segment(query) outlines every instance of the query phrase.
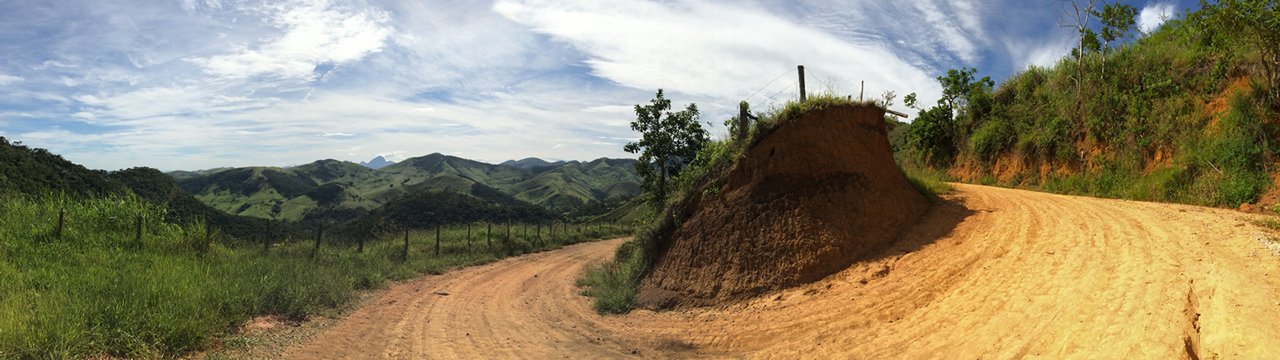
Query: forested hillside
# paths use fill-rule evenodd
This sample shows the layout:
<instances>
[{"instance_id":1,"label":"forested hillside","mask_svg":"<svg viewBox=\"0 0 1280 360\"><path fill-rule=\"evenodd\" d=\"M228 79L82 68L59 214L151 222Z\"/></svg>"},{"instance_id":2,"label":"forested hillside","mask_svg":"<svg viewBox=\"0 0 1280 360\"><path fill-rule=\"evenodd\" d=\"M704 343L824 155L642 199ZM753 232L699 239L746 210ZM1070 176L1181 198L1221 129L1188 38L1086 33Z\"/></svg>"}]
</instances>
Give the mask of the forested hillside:
<instances>
[{"instance_id":1,"label":"forested hillside","mask_svg":"<svg viewBox=\"0 0 1280 360\"><path fill-rule=\"evenodd\" d=\"M232 214L291 221L348 221L399 198L422 190L441 189L473 194L477 184L502 193L502 197L485 199L512 206L537 205L559 214L578 213L584 208L596 208L610 199L628 199L640 194L639 179L634 170L634 160L601 158L590 162L562 162L553 164L526 159L521 163L527 167L489 164L441 154L431 154L375 169L348 162L324 160L287 169L263 167L225 169L200 175L196 172L172 173L181 177L182 188L218 209Z\"/></svg>"},{"instance_id":2,"label":"forested hillside","mask_svg":"<svg viewBox=\"0 0 1280 360\"><path fill-rule=\"evenodd\" d=\"M27 147L18 143L11 143L0 136L0 196L25 196L38 197L67 195L70 199L87 200L113 197L120 198L133 196L148 203L162 205L167 208L165 222L183 224L193 221L207 219L211 225L234 237L241 238L251 238L262 232L265 223L262 219L232 215L210 207L181 189L173 178L155 169L142 167L110 172L99 170L90 170L43 149ZM298 231L287 225L278 225L275 230L278 234L287 235Z\"/></svg>"}]
</instances>

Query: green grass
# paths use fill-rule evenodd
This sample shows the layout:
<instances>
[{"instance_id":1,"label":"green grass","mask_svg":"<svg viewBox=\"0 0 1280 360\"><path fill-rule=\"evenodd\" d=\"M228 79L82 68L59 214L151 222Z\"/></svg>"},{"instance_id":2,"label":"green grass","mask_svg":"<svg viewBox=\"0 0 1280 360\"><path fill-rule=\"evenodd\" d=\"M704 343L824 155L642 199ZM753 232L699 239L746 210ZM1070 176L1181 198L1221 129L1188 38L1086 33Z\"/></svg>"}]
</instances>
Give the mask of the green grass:
<instances>
[{"instance_id":1,"label":"green grass","mask_svg":"<svg viewBox=\"0 0 1280 360\"><path fill-rule=\"evenodd\" d=\"M581 295L594 297L593 308L596 312L617 314L629 312L635 306L637 288L641 275L648 265L641 249L642 241L634 239L623 244L616 250L614 259L589 267L582 278L577 280L576 284L582 288Z\"/></svg>"},{"instance_id":2,"label":"green grass","mask_svg":"<svg viewBox=\"0 0 1280 360\"><path fill-rule=\"evenodd\" d=\"M28 359L109 356L122 357L174 357L207 347L223 338L237 346L234 328L257 315L271 314L295 320L351 306L358 290L382 287L387 279L404 280L422 272L441 273L451 268L488 263L507 256L554 249L568 244L627 234L628 229L615 226L571 226L569 236L549 237L544 227L540 238L531 226L526 238L521 227L513 227L511 239L505 237L505 226L494 226L493 244L487 243L482 227L472 228L472 242L468 247L465 228L454 227L442 230L440 256L435 256L435 231L411 231L407 261L401 231L369 242L361 254L352 247L323 245L317 252L313 239L276 239L278 245L265 252L259 243L237 241L215 231L211 246L204 241L205 230L198 224L183 226L163 223L164 208L131 199L99 199L79 201L59 196L40 197L6 196L0 209L0 358ZM144 216L143 239L135 239L137 214ZM60 208L66 211L61 236L55 235Z\"/></svg>"},{"instance_id":3,"label":"green grass","mask_svg":"<svg viewBox=\"0 0 1280 360\"><path fill-rule=\"evenodd\" d=\"M908 166L904 166L899 168L907 180L917 191L926 197L931 203L935 203L939 200L938 195L949 194L956 190L949 182L955 181L944 170L924 167Z\"/></svg>"},{"instance_id":4,"label":"green grass","mask_svg":"<svg viewBox=\"0 0 1280 360\"><path fill-rule=\"evenodd\" d=\"M1255 225L1259 226L1275 231L1280 231L1280 220L1270 217L1263 218L1251 219L1250 218L1249 222Z\"/></svg>"}]
</instances>

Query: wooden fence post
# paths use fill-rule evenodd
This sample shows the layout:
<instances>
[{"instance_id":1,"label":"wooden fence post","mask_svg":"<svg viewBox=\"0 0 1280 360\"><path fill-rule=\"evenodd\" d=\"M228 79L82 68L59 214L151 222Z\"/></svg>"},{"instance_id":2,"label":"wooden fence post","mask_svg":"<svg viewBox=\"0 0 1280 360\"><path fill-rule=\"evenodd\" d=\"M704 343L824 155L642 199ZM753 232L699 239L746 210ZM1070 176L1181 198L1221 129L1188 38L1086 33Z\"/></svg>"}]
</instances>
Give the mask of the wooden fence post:
<instances>
[{"instance_id":1,"label":"wooden fence post","mask_svg":"<svg viewBox=\"0 0 1280 360\"><path fill-rule=\"evenodd\" d=\"M405 230L404 244L404 248L403 251L404 261L408 261L409 247L409 230L407 227Z\"/></svg>"},{"instance_id":2,"label":"wooden fence post","mask_svg":"<svg viewBox=\"0 0 1280 360\"><path fill-rule=\"evenodd\" d=\"M141 241L142 239L142 225L143 221L141 212L140 213L136 215L137 222L136 220L136 236L135 240L137 241Z\"/></svg>"},{"instance_id":3,"label":"wooden fence post","mask_svg":"<svg viewBox=\"0 0 1280 360\"><path fill-rule=\"evenodd\" d=\"M540 233L541 228L541 224L540 221L537 225L536 232L536 239L537 237L540 241L542 239Z\"/></svg>"},{"instance_id":4,"label":"wooden fence post","mask_svg":"<svg viewBox=\"0 0 1280 360\"><path fill-rule=\"evenodd\" d=\"M467 249L470 250L471 246L471 227L472 223L468 222L467 225Z\"/></svg>"},{"instance_id":5,"label":"wooden fence post","mask_svg":"<svg viewBox=\"0 0 1280 360\"><path fill-rule=\"evenodd\" d=\"M64 226L64 223L65 209L60 209L59 214L58 223L55 235L57 238L61 238L62 230Z\"/></svg>"},{"instance_id":6,"label":"wooden fence post","mask_svg":"<svg viewBox=\"0 0 1280 360\"><path fill-rule=\"evenodd\" d=\"M487 228L488 226L486 233L487 246L491 249L492 245L491 237L492 223L487 223Z\"/></svg>"},{"instance_id":7,"label":"wooden fence post","mask_svg":"<svg viewBox=\"0 0 1280 360\"><path fill-rule=\"evenodd\" d=\"M799 80L799 91L800 101L802 102L806 100L805 78L804 73L804 68L803 64L798 66Z\"/></svg>"},{"instance_id":8,"label":"wooden fence post","mask_svg":"<svg viewBox=\"0 0 1280 360\"><path fill-rule=\"evenodd\" d=\"M358 237L358 247L357 252L363 253L364 238L364 224L360 222L359 226Z\"/></svg>"},{"instance_id":9,"label":"wooden fence post","mask_svg":"<svg viewBox=\"0 0 1280 360\"><path fill-rule=\"evenodd\" d=\"M865 81L860 81L860 102L863 101L864 101L864 97L863 97L865 89Z\"/></svg>"},{"instance_id":10,"label":"wooden fence post","mask_svg":"<svg viewBox=\"0 0 1280 360\"><path fill-rule=\"evenodd\" d=\"M437 224L436 229L436 233L435 252L435 256L439 257L440 253L440 229L441 225Z\"/></svg>"}]
</instances>

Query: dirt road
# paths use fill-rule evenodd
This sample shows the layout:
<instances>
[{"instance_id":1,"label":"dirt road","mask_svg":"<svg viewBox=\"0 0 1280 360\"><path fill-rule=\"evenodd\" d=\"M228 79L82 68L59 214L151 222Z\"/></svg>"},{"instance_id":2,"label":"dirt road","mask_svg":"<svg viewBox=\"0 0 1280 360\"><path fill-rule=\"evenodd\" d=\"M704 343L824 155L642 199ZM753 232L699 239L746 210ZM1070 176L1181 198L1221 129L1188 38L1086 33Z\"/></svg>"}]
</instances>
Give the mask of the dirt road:
<instances>
[{"instance_id":1,"label":"dirt road","mask_svg":"<svg viewBox=\"0 0 1280 360\"><path fill-rule=\"evenodd\" d=\"M717 358L1034 358L1251 359L1280 357L1280 261L1257 241L1264 230L1242 221L1243 213L1189 206L1074 197L958 184L958 192L933 209L897 245L821 281L722 308L666 312L636 311L622 316L597 316L572 283L586 264L610 257L619 240L583 244L434 276L392 289L377 303L360 310L311 343L289 350L294 358Z\"/></svg>"}]
</instances>

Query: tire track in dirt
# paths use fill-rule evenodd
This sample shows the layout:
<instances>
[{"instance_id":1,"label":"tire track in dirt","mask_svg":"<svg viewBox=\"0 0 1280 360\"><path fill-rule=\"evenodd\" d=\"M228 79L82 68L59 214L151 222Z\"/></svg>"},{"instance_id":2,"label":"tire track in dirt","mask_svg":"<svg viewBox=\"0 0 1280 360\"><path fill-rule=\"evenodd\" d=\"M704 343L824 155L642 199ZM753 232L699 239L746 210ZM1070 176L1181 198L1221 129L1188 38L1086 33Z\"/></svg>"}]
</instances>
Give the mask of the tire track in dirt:
<instances>
[{"instance_id":1,"label":"tire track in dirt","mask_svg":"<svg viewBox=\"0 0 1280 360\"><path fill-rule=\"evenodd\" d=\"M1254 240L1259 229L1240 220L1246 215L1227 210L1178 205L1077 197L958 184L958 192L933 209L897 243L822 281L716 308L661 312L638 310L625 315L597 316L573 284L585 265L610 257L621 240L588 243L432 276L392 289L380 301L357 312L312 343L290 350L295 358L722 358L1199 358L1266 358L1280 352L1280 296L1276 258Z\"/></svg>"}]
</instances>

